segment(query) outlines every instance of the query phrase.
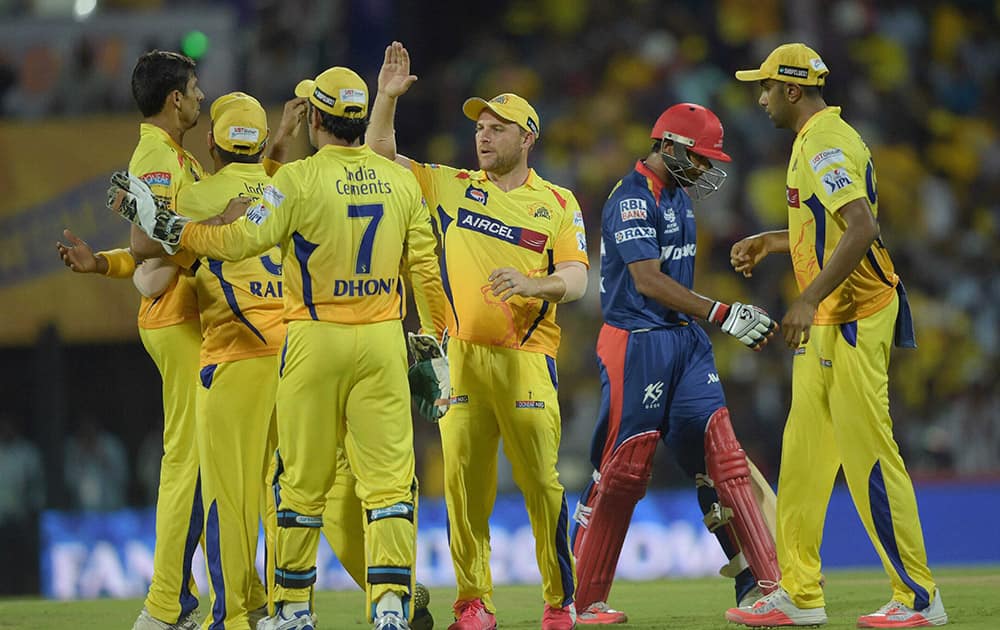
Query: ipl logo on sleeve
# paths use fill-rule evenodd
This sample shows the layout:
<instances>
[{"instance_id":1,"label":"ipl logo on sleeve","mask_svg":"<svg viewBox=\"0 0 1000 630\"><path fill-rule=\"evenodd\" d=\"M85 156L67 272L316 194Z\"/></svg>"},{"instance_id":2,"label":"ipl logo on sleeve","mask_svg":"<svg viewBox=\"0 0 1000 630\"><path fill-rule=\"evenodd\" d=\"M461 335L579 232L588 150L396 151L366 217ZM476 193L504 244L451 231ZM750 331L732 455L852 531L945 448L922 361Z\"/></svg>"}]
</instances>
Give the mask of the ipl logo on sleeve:
<instances>
[{"instance_id":1,"label":"ipl logo on sleeve","mask_svg":"<svg viewBox=\"0 0 1000 630\"><path fill-rule=\"evenodd\" d=\"M831 194L853 183L853 181L846 171L841 168L835 168L823 176L822 180L828 189L828 194Z\"/></svg>"}]
</instances>

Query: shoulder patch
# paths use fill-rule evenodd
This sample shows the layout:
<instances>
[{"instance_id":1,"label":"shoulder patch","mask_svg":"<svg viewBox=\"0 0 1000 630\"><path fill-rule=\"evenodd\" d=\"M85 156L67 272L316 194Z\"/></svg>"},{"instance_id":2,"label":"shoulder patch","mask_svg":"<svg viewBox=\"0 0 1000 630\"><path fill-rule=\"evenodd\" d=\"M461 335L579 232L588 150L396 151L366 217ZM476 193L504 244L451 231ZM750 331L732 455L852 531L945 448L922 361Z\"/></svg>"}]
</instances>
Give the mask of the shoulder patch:
<instances>
[{"instance_id":1,"label":"shoulder patch","mask_svg":"<svg viewBox=\"0 0 1000 630\"><path fill-rule=\"evenodd\" d=\"M156 185L165 186L170 186L171 182L171 176L170 172L160 171L151 172L141 175L139 178L144 181L147 185L152 186Z\"/></svg>"},{"instance_id":2,"label":"shoulder patch","mask_svg":"<svg viewBox=\"0 0 1000 630\"><path fill-rule=\"evenodd\" d=\"M622 221L637 220L646 220L648 216L647 211L647 204L645 199L639 198L626 198L619 201L619 208L620 216Z\"/></svg>"},{"instance_id":3,"label":"shoulder patch","mask_svg":"<svg viewBox=\"0 0 1000 630\"><path fill-rule=\"evenodd\" d=\"M844 162L845 158L843 152L840 148L830 148L819 152L810 159L810 165L814 172L820 172L828 166L835 164L840 164Z\"/></svg>"},{"instance_id":4,"label":"shoulder patch","mask_svg":"<svg viewBox=\"0 0 1000 630\"><path fill-rule=\"evenodd\" d=\"M845 169L835 168L823 176L822 181L827 189L826 193L831 194L853 183L853 181Z\"/></svg>"},{"instance_id":5,"label":"shoulder patch","mask_svg":"<svg viewBox=\"0 0 1000 630\"><path fill-rule=\"evenodd\" d=\"M267 185L262 192L262 198L275 208L280 207L285 198L285 195L273 185Z\"/></svg>"},{"instance_id":6,"label":"shoulder patch","mask_svg":"<svg viewBox=\"0 0 1000 630\"><path fill-rule=\"evenodd\" d=\"M247 220L259 226L267 219L270 213L260 202L249 208L246 213Z\"/></svg>"}]
</instances>

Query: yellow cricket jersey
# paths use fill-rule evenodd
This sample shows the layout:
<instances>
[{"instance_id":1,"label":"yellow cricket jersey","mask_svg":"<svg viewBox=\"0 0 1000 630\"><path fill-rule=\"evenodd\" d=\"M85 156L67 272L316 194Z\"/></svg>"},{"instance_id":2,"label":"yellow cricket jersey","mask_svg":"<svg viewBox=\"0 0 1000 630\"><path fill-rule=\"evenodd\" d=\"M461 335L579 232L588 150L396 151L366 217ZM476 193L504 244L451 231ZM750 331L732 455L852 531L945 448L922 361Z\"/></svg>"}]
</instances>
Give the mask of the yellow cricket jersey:
<instances>
[{"instance_id":1,"label":"yellow cricket jersey","mask_svg":"<svg viewBox=\"0 0 1000 630\"><path fill-rule=\"evenodd\" d=\"M837 210L853 200L866 198L876 218L878 209L876 177L870 151L858 133L840 117L840 107L827 107L810 118L798 134L794 143L787 173L787 202L789 217L789 243L794 272L800 291L809 285L819 273L843 235L847 225ZM855 270L819 305L814 322L819 325L847 323L866 317L885 307L893 298L898 279L888 253L879 238Z\"/></svg>"},{"instance_id":2,"label":"yellow cricket jersey","mask_svg":"<svg viewBox=\"0 0 1000 630\"><path fill-rule=\"evenodd\" d=\"M201 314L202 340L200 359L202 366L273 354L279 351L284 338L281 250L275 245L260 255L231 263L208 257L201 258L195 276L197 303ZM181 189L177 195L177 212L198 221L218 215L232 198L242 194L259 200L263 190L272 183L263 164L230 163L213 175Z\"/></svg>"},{"instance_id":3,"label":"yellow cricket jersey","mask_svg":"<svg viewBox=\"0 0 1000 630\"><path fill-rule=\"evenodd\" d=\"M404 270L433 297L441 292L434 248L435 242L428 215L416 181L407 170L380 156L366 146L350 147L326 145L311 157L282 166L261 192L261 203L250 207L245 216L227 226L185 225L181 245L190 251L224 260L238 260L266 252L277 242L284 253L283 282L284 320L314 320L359 325L403 318L405 297L401 274ZM433 299L433 326L438 330L444 329L444 298Z\"/></svg>"},{"instance_id":4,"label":"yellow cricket jersey","mask_svg":"<svg viewBox=\"0 0 1000 630\"><path fill-rule=\"evenodd\" d=\"M539 299L514 296L505 303L492 294L489 276L497 268L510 266L533 278L553 273L555 265L562 262L577 261L589 266L582 212L572 192L548 182L531 170L524 184L506 193L490 181L484 171L468 171L440 165L411 162L411 168L420 184L442 239L441 276L450 306L448 310L450 335L465 341L543 353L555 358L559 346L560 330L555 320L556 304Z\"/></svg>"},{"instance_id":5,"label":"yellow cricket jersey","mask_svg":"<svg viewBox=\"0 0 1000 630\"><path fill-rule=\"evenodd\" d=\"M140 139L129 163L128 171L144 181L150 188L153 194L169 202L172 209L176 207L176 199L178 190L203 178L205 173L197 159L173 140L166 131L152 124L142 123L140 127ZM176 277L167 290L157 298L142 297L138 317L138 327L148 329L162 328L200 317L192 276L183 272Z\"/></svg>"}]
</instances>

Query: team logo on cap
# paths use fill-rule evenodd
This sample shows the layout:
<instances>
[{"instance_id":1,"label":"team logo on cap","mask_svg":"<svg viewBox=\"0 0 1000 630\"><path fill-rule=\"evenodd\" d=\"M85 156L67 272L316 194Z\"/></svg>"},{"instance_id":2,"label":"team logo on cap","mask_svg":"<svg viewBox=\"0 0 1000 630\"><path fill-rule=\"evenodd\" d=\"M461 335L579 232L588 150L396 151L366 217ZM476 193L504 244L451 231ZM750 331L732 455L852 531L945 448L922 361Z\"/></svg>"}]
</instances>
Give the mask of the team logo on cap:
<instances>
[{"instance_id":1,"label":"team logo on cap","mask_svg":"<svg viewBox=\"0 0 1000 630\"><path fill-rule=\"evenodd\" d=\"M508 98L507 95L499 95L495 97L489 102L500 104L502 105L507 103Z\"/></svg>"},{"instance_id":2,"label":"team logo on cap","mask_svg":"<svg viewBox=\"0 0 1000 630\"><path fill-rule=\"evenodd\" d=\"M779 65L777 73L780 75L804 79L808 78L809 69L795 66L783 65Z\"/></svg>"},{"instance_id":3,"label":"team logo on cap","mask_svg":"<svg viewBox=\"0 0 1000 630\"><path fill-rule=\"evenodd\" d=\"M821 71L828 70L828 69L824 62L819 58L810 59L810 64L814 70L818 72Z\"/></svg>"}]
</instances>

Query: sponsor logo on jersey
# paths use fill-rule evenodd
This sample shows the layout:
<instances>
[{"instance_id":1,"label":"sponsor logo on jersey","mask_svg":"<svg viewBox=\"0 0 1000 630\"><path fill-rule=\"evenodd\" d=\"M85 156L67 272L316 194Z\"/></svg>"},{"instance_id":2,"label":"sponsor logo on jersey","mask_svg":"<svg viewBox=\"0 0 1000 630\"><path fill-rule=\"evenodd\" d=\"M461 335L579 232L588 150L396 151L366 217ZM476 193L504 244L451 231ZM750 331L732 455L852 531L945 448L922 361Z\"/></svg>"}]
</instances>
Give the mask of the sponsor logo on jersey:
<instances>
[{"instance_id":1,"label":"sponsor logo on jersey","mask_svg":"<svg viewBox=\"0 0 1000 630\"><path fill-rule=\"evenodd\" d=\"M583 216L582 211L575 211L573 221L574 226L579 227L584 227L584 220Z\"/></svg>"},{"instance_id":2,"label":"sponsor logo on jersey","mask_svg":"<svg viewBox=\"0 0 1000 630\"><path fill-rule=\"evenodd\" d=\"M669 245L660 247L660 261L679 260L686 257L694 257L696 254L696 243L691 243L680 246Z\"/></svg>"},{"instance_id":3,"label":"sponsor logo on jersey","mask_svg":"<svg viewBox=\"0 0 1000 630\"><path fill-rule=\"evenodd\" d=\"M622 221L635 220L647 220L647 205L645 200L640 198L630 198L624 199L619 203L620 215Z\"/></svg>"},{"instance_id":4,"label":"sponsor logo on jersey","mask_svg":"<svg viewBox=\"0 0 1000 630\"><path fill-rule=\"evenodd\" d=\"M787 76L804 79L808 78L809 73L808 68L786 65L779 65L778 72L779 75Z\"/></svg>"},{"instance_id":5,"label":"sponsor logo on jersey","mask_svg":"<svg viewBox=\"0 0 1000 630\"><path fill-rule=\"evenodd\" d=\"M397 278L369 279L344 280L340 279L334 281L334 297L365 297L389 294L395 291Z\"/></svg>"},{"instance_id":6,"label":"sponsor logo on jersey","mask_svg":"<svg viewBox=\"0 0 1000 630\"><path fill-rule=\"evenodd\" d=\"M465 190L465 197L481 204L486 205L488 198L488 194L486 191L471 185Z\"/></svg>"},{"instance_id":7,"label":"sponsor logo on jersey","mask_svg":"<svg viewBox=\"0 0 1000 630\"><path fill-rule=\"evenodd\" d=\"M690 218L693 219L694 217L693 209L689 207L689 208L686 209L686 213L685 214L686 218Z\"/></svg>"},{"instance_id":8,"label":"sponsor logo on jersey","mask_svg":"<svg viewBox=\"0 0 1000 630\"><path fill-rule=\"evenodd\" d=\"M246 216L247 220L259 226L269 217L270 213L261 203L258 203L248 209L245 216Z\"/></svg>"},{"instance_id":9,"label":"sponsor logo on jersey","mask_svg":"<svg viewBox=\"0 0 1000 630\"><path fill-rule=\"evenodd\" d=\"M150 172L140 176L140 179L145 182L149 186L153 186L157 185L170 187L171 181L171 174L168 172L158 171L160 172Z\"/></svg>"},{"instance_id":10,"label":"sponsor logo on jersey","mask_svg":"<svg viewBox=\"0 0 1000 630\"><path fill-rule=\"evenodd\" d=\"M543 206L534 209L533 213L533 217L538 218L551 219L551 215L549 210Z\"/></svg>"},{"instance_id":11,"label":"sponsor logo on jersey","mask_svg":"<svg viewBox=\"0 0 1000 630\"><path fill-rule=\"evenodd\" d=\"M672 234L680 231L680 227L677 221L676 213L672 207L667 207L662 210L663 218L666 224L663 231L664 234Z\"/></svg>"},{"instance_id":12,"label":"sponsor logo on jersey","mask_svg":"<svg viewBox=\"0 0 1000 630\"><path fill-rule=\"evenodd\" d=\"M657 382L649 384L645 387L643 399L643 406L647 409L656 408L660 406L660 401L663 391L663 381L657 381Z\"/></svg>"},{"instance_id":13,"label":"sponsor logo on jersey","mask_svg":"<svg viewBox=\"0 0 1000 630\"><path fill-rule=\"evenodd\" d=\"M582 252L587 252L587 245L586 238L584 232L578 231L576 235L578 245L578 249Z\"/></svg>"},{"instance_id":14,"label":"sponsor logo on jersey","mask_svg":"<svg viewBox=\"0 0 1000 630\"><path fill-rule=\"evenodd\" d=\"M800 197L799 188L786 187L786 194L787 204L789 207L800 208Z\"/></svg>"},{"instance_id":15,"label":"sponsor logo on jersey","mask_svg":"<svg viewBox=\"0 0 1000 630\"><path fill-rule=\"evenodd\" d=\"M720 379L717 373L708 373L708 377L706 385L707 384L709 384L720 383Z\"/></svg>"},{"instance_id":16,"label":"sponsor logo on jersey","mask_svg":"<svg viewBox=\"0 0 1000 630\"><path fill-rule=\"evenodd\" d=\"M450 404L467 404L469 401L469 395L457 395L450 397Z\"/></svg>"},{"instance_id":17,"label":"sponsor logo on jersey","mask_svg":"<svg viewBox=\"0 0 1000 630\"><path fill-rule=\"evenodd\" d=\"M633 240L647 238L655 239L657 235L655 229L651 227L631 227L614 232L616 243L621 243Z\"/></svg>"},{"instance_id":18,"label":"sponsor logo on jersey","mask_svg":"<svg viewBox=\"0 0 1000 630\"><path fill-rule=\"evenodd\" d=\"M838 168L834 168L833 170L825 174L822 178L823 183L827 186L828 190L827 192L831 194L853 183L853 181L844 169Z\"/></svg>"},{"instance_id":19,"label":"sponsor logo on jersey","mask_svg":"<svg viewBox=\"0 0 1000 630\"><path fill-rule=\"evenodd\" d=\"M820 363L822 367L832 367L832 360L828 359L826 359L820 358Z\"/></svg>"},{"instance_id":20,"label":"sponsor logo on jersey","mask_svg":"<svg viewBox=\"0 0 1000 630\"><path fill-rule=\"evenodd\" d=\"M796 356L805 355L806 351L806 349L804 346L800 346L793 351L793 356Z\"/></svg>"},{"instance_id":21,"label":"sponsor logo on jersey","mask_svg":"<svg viewBox=\"0 0 1000 630\"><path fill-rule=\"evenodd\" d=\"M515 402L515 409L545 409L545 402L537 400L520 400Z\"/></svg>"},{"instance_id":22,"label":"sponsor logo on jersey","mask_svg":"<svg viewBox=\"0 0 1000 630\"><path fill-rule=\"evenodd\" d=\"M459 228L466 229L480 233L490 237L505 241L516 246L542 253L548 240L548 235L526 228L511 226L491 217L460 208L457 221Z\"/></svg>"},{"instance_id":23,"label":"sponsor logo on jersey","mask_svg":"<svg viewBox=\"0 0 1000 630\"><path fill-rule=\"evenodd\" d=\"M262 198L275 208L278 208L283 202L286 196L278 189L272 185L267 185L262 192Z\"/></svg>"},{"instance_id":24,"label":"sponsor logo on jersey","mask_svg":"<svg viewBox=\"0 0 1000 630\"><path fill-rule=\"evenodd\" d=\"M819 172L828 166L844 162L844 154L840 148L832 148L819 152L810 159L810 165L815 172Z\"/></svg>"}]
</instances>

